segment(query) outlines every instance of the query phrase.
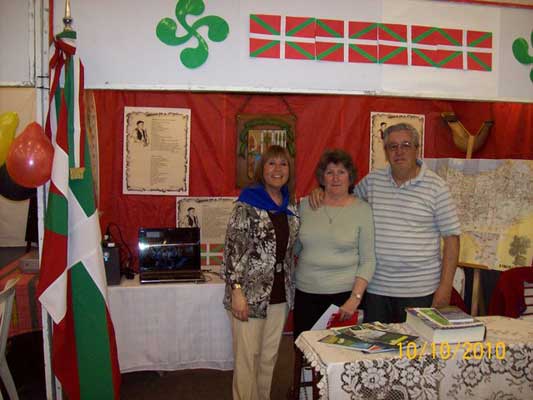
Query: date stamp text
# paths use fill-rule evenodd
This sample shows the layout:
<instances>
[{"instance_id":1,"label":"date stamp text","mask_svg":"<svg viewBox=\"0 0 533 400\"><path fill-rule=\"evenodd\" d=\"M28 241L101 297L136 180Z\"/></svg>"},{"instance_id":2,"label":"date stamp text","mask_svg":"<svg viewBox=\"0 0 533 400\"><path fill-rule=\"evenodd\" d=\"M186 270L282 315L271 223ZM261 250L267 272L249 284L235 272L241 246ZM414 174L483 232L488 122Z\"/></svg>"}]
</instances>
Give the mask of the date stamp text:
<instances>
[{"instance_id":1,"label":"date stamp text","mask_svg":"<svg viewBox=\"0 0 533 400\"><path fill-rule=\"evenodd\" d=\"M411 341L406 344L398 344L399 352L400 357L405 357L411 360L416 359L420 359L424 357L439 358L443 360L457 359L466 360L479 360L485 358L489 359L494 358L501 360L505 358L506 350L506 345L502 342L463 342L453 343L443 342L439 344L432 342L422 342L420 343Z\"/></svg>"}]
</instances>

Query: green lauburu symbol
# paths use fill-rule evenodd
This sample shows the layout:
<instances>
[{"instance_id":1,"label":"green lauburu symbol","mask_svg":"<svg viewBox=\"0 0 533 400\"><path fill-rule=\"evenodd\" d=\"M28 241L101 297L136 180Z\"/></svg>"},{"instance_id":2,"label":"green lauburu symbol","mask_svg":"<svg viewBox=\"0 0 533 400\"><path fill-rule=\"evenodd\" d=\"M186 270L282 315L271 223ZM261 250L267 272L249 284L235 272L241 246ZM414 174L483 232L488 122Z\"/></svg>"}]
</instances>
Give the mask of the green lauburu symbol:
<instances>
[{"instance_id":1,"label":"green lauburu symbol","mask_svg":"<svg viewBox=\"0 0 533 400\"><path fill-rule=\"evenodd\" d=\"M214 42L221 42L227 38L229 31L229 26L225 20L217 16L206 16L199 19L190 26L185 19L188 14L198 16L204 12L205 8L203 0L179 0L176 5L175 12L177 20L187 33L179 37L177 33L178 27L175 21L170 18L163 18L158 24L156 28L156 35L162 42L170 46L177 46L186 43L194 36L198 43L197 47L188 47L181 51L180 58L182 64L188 68L196 68L200 66L207 60L208 54L208 45L206 41L197 31L201 26L207 26L208 30L208 38Z\"/></svg>"},{"instance_id":2,"label":"green lauburu symbol","mask_svg":"<svg viewBox=\"0 0 533 400\"><path fill-rule=\"evenodd\" d=\"M513 53L516 60L523 64L527 65L529 64L533 64L533 56L529 56L529 45L526 39L520 37L515 39L512 46ZM530 73L530 79L533 83L533 67ZM531 43L533 47L533 30L531 33Z\"/></svg>"}]
</instances>

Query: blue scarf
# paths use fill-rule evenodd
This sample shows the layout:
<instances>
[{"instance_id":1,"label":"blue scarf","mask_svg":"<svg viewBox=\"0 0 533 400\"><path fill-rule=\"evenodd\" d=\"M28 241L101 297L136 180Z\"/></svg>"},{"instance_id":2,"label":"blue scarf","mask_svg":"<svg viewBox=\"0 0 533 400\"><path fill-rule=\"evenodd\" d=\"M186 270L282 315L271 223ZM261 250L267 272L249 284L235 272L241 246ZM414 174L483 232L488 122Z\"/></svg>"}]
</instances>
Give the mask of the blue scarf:
<instances>
[{"instance_id":1,"label":"blue scarf","mask_svg":"<svg viewBox=\"0 0 533 400\"><path fill-rule=\"evenodd\" d=\"M281 205L278 206L269 195L263 185L255 185L243 189L238 199L238 201L245 203L257 208L275 213L284 213L290 216L296 216L293 212L288 209L289 201L289 194L287 185L285 185L281 188L281 192L283 200Z\"/></svg>"}]
</instances>

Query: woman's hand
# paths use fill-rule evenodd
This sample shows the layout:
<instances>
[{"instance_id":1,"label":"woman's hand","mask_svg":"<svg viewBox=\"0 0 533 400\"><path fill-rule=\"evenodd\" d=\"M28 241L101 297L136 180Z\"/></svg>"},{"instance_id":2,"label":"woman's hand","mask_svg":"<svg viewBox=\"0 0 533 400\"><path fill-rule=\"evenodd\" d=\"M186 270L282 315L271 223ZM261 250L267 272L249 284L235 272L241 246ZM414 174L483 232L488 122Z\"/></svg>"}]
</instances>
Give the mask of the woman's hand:
<instances>
[{"instance_id":1,"label":"woman's hand","mask_svg":"<svg viewBox=\"0 0 533 400\"><path fill-rule=\"evenodd\" d=\"M360 300L353 296L349 296L351 297L339 308L340 320L343 321L350 319L357 310L360 303Z\"/></svg>"},{"instance_id":2,"label":"woman's hand","mask_svg":"<svg viewBox=\"0 0 533 400\"><path fill-rule=\"evenodd\" d=\"M248 306L246 298L243 293L241 288L237 288L232 290L232 313L234 317L242 321L248 321Z\"/></svg>"},{"instance_id":3,"label":"woman's hand","mask_svg":"<svg viewBox=\"0 0 533 400\"><path fill-rule=\"evenodd\" d=\"M311 207L311 209L315 210L319 208L322 204L324 197L324 191L321 187L316 187L309 195L309 203Z\"/></svg>"}]
</instances>

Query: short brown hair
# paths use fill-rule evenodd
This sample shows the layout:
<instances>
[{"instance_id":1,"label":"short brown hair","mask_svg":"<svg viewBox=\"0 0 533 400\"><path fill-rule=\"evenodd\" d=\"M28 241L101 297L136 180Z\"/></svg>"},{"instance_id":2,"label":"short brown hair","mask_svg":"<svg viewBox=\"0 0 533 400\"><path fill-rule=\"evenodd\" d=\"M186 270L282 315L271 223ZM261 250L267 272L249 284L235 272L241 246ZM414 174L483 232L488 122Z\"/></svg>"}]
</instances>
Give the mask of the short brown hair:
<instances>
[{"instance_id":1,"label":"short brown hair","mask_svg":"<svg viewBox=\"0 0 533 400\"><path fill-rule=\"evenodd\" d=\"M254 180L253 184L260 184L264 186L265 184L263 173L265 164L271 159L276 158L280 158L284 159L288 162L289 168L289 178L287 184L291 198L293 193L294 183L294 166L290 155L287 149L281 146L277 145L271 145L262 155L260 161L257 165L254 172Z\"/></svg>"},{"instance_id":2,"label":"short brown hair","mask_svg":"<svg viewBox=\"0 0 533 400\"><path fill-rule=\"evenodd\" d=\"M348 193L352 194L355 186L355 181L357 178L357 170L353 162L352 157L348 153L343 150L339 149L335 149L331 150L325 150L320 159L315 170L315 175L319 183L320 187L324 188L324 177L325 171L327 167L330 163L336 164L340 164L348 171L350 183L348 189Z\"/></svg>"}]
</instances>

